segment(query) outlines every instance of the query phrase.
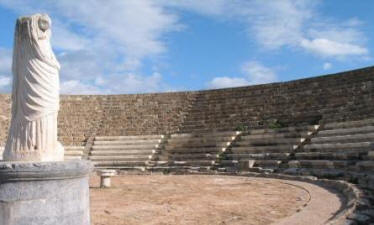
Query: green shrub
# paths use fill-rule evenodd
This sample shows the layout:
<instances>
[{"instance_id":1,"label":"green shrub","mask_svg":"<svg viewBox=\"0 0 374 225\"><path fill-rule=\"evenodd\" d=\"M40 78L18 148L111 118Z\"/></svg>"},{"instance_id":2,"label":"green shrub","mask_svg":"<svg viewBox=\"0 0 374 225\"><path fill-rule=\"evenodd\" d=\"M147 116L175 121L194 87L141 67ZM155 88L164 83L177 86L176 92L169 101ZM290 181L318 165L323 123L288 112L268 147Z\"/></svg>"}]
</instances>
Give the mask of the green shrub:
<instances>
[{"instance_id":1,"label":"green shrub","mask_svg":"<svg viewBox=\"0 0 374 225\"><path fill-rule=\"evenodd\" d=\"M236 131L240 131L243 132L248 131L249 127L247 125L242 124L238 125L235 129Z\"/></svg>"},{"instance_id":2,"label":"green shrub","mask_svg":"<svg viewBox=\"0 0 374 225\"><path fill-rule=\"evenodd\" d=\"M278 129L286 127L286 125L280 121L278 120L274 120L273 122L269 123L268 127L271 129Z\"/></svg>"}]
</instances>

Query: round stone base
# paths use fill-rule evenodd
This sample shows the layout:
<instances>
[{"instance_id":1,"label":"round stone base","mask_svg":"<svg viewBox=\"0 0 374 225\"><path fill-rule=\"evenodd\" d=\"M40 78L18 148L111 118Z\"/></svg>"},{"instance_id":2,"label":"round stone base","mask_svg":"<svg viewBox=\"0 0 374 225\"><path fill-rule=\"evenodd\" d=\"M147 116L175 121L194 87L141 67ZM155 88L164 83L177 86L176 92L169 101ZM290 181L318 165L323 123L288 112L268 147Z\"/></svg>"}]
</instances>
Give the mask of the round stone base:
<instances>
[{"instance_id":1,"label":"round stone base","mask_svg":"<svg viewBox=\"0 0 374 225\"><path fill-rule=\"evenodd\" d=\"M90 162L86 161L63 161L61 162L29 162L25 163L17 162L0 162L0 225L6 225L90 225L89 204L89 173L92 167Z\"/></svg>"}]
</instances>

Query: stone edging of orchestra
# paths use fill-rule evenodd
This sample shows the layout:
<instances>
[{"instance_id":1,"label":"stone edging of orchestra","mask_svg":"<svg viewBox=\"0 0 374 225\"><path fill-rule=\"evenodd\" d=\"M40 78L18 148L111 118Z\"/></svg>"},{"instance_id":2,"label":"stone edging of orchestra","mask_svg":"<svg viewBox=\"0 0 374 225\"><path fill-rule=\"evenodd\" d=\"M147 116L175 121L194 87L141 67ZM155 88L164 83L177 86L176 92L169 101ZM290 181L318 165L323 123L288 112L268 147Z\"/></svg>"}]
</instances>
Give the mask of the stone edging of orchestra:
<instances>
[{"instance_id":1,"label":"stone edging of orchestra","mask_svg":"<svg viewBox=\"0 0 374 225\"><path fill-rule=\"evenodd\" d=\"M175 171L168 174L182 175L180 174L211 175L220 175L237 176L252 177L269 178L286 180L306 182L320 186L324 188L329 188L335 190L345 198L345 202L342 203L343 207L334 217L330 219L327 225L355 225L368 224L371 218L370 218L369 214L373 212L370 208L370 202L368 201L368 197L358 186L348 182L340 180L319 179L313 176L298 176L288 175L277 173L267 173L245 172L209 172L187 171Z\"/></svg>"}]
</instances>

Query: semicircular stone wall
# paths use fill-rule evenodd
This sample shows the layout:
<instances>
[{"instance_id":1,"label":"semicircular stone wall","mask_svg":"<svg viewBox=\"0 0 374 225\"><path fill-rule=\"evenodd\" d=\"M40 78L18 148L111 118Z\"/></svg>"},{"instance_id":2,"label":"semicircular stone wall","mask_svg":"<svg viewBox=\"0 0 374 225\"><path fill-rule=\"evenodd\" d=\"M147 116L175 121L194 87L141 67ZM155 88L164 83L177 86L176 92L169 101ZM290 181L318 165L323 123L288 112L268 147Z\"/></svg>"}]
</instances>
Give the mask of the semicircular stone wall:
<instances>
[{"instance_id":1,"label":"semicircular stone wall","mask_svg":"<svg viewBox=\"0 0 374 225\"><path fill-rule=\"evenodd\" d=\"M285 82L235 88L188 92L124 95L66 95L61 97L61 110L59 114L59 138L66 145L76 145L83 144L88 138L96 135L105 136L135 135L148 134L164 134L180 132L197 132L219 130L232 130L236 129L267 126L275 121L284 125L312 124L359 119L374 117L374 67L360 69L336 74ZM0 94L0 147L5 144L10 118L10 94Z\"/></svg>"}]
</instances>

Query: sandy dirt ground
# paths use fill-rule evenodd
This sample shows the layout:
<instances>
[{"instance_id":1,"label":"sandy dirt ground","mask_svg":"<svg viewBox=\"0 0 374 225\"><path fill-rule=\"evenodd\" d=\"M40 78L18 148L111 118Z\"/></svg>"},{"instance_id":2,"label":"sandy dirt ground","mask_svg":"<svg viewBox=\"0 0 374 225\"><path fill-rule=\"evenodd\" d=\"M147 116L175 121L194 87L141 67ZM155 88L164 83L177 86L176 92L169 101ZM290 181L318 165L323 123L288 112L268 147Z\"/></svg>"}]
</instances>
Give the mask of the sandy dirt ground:
<instances>
[{"instance_id":1,"label":"sandy dirt ground","mask_svg":"<svg viewBox=\"0 0 374 225\"><path fill-rule=\"evenodd\" d=\"M99 180L98 176L92 176L90 181L91 189L91 219L93 225L214 225L260 225L272 224L299 211L311 200L308 191L298 186L279 180L271 179L219 176L187 175L127 175L112 178L113 188L105 189L99 189Z\"/></svg>"}]
</instances>

